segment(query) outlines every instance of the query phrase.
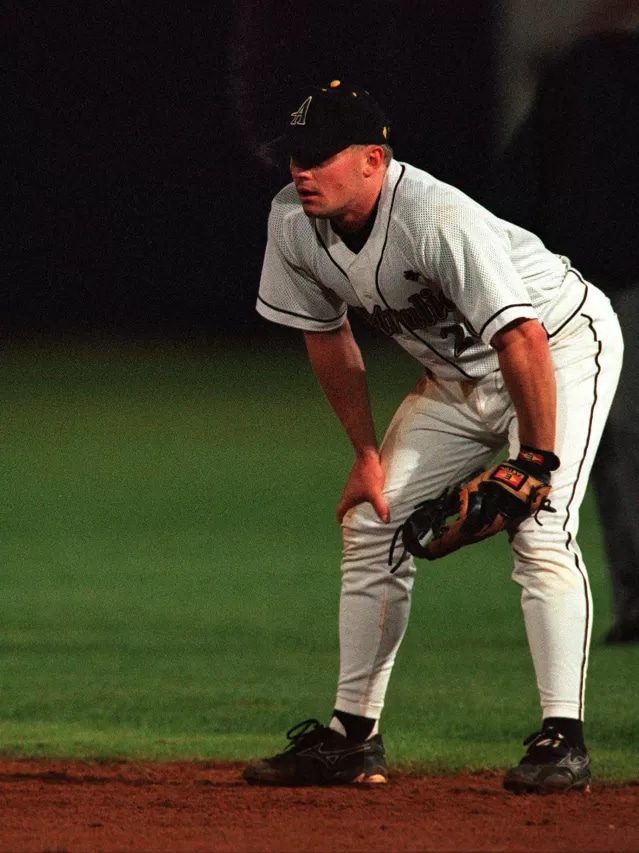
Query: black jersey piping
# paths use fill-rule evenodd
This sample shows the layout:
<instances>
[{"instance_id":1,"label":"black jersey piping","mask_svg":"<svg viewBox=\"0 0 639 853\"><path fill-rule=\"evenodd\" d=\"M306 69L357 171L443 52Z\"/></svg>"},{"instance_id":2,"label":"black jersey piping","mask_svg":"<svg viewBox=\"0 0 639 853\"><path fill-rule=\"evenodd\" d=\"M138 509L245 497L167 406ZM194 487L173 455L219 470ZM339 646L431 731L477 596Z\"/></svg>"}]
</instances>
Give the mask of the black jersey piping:
<instances>
[{"instance_id":1,"label":"black jersey piping","mask_svg":"<svg viewBox=\"0 0 639 853\"><path fill-rule=\"evenodd\" d=\"M320 245L334 266L342 273L349 285L362 310L366 312L365 306L347 274L332 256L325 242L319 233L316 221L314 225L316 236ZM357 310L357 306L351 306Z\"/></svg>"},{"instance_id":2,"label":"black jersey piping","mask_svg":"<svg viewBox=\"0 0 639 853\"><path fill-rule=\"evenodd\" d=\"M262 303L269 308L277 312L319 323L332 323L344 316L347 312L345 311L333 318L327 319L316 318L311 316L283 309L269 303L260 296L258 294L258 301Z\"/></svg>"},{"instance_id":3,"label":"black jersey piping","mask_svg":"<svg viewBox=\"0 0 639 853\"><path fill-rule=\"evenodd\" d=\"M479 332L479 336L481 336L490 323L494 321L500 314L513 308L524 307L533 307L531 303L515 303L506 306L502 308L491 316L488 320L484 323Z\"/></svg>"},{"instance_id":4,"label":"black jersey piping","mask_svg":"<svg viewBox=\"0 0 639 853\"><path fill-rule=\"evenodd\" d=\"M583 468L584 461L591 441L594 413L598 400L598 383L601 372L600 355L602 351L602 343L597 334L592 317L581 314L587 320L597 346L597 352L595 356L596 370L593 389L593 399L590 412L586 442L584 447L580 464L566 508L566 518L564 522L563 529L566 534L566 549L573 554L576 569L582 580L584 594L586 605L586 623L584 631L580 680L579 707L579 717L583 720L584 699L586 672L588 657L588 640L592 617L588 591L588 579L578 552L570 548L573 538L572 533L566 529L571 516L570 509Z\"/></svg>"},{"instance_id":5,"label":"black jersey piping","mask_svg":"<svg viewBox=\"0 0 639 853\"><path fill-rule=\"evenodd\" d=\"M583 278L579 271L571 267L568 269L567 274L571 272L575 273L584 286L584 294L581 301L573 313L556 329L551 333L547 333L549 339L560 333L573 318L578 315L585 302L588 295L588 283Z\"/></svg>"},{"instance_id":6,"label":"black jersey piping","mask_svg":"<svg viewBox=\"0 0 639 853\"><path fill-rule=\"evenodd\" d=\"M399 186L406 170L402 164L401 169L401 173L394 188L391 200L384 241L375 273L375 286L380 298L388 310L393 311L381 291L379 283L379 272L383 259L385 250L388 240L392 211ZM473 380L476 378L466 372L453 361L444 356L406 324L399 320L400 324L403 325L407 332L423 344L440 359L454 368L466 379Z\"/></svg>"},{"instance_id":7,"label":"black jersey piping","mask_svg":"<svg viewBox=\"0 0 639 853\"><path fill-rule=\"evenodd\" d=\"M469 318L464 318L465 325L466 325L471 334L472 335L479 338L480 336L468 319Z\"/></svg>"},{"instance_id":8,"label":"black jersey piping","mask_svg":"<svg viewBox=\"0 0 639 853\"><path fill-rule=\"evenodd\" d=\"M316 222L314 225L314 229L318 240L328 257L335 266L342 274L346 279L350 281L348 275L345 271L335 260L332 256L325 242L319 233Z\"/></svg>"}]
</instances>

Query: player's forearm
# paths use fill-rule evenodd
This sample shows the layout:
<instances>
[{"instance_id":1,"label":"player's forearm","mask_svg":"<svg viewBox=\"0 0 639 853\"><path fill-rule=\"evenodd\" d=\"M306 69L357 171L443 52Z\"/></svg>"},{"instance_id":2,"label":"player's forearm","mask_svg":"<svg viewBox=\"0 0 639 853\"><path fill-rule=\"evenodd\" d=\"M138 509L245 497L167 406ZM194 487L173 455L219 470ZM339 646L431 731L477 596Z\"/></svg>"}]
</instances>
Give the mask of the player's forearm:
<instances>
[{"instance_id":1,"label":"player's forearm","mask_svg":"<svg viewBox=\"0 0 639 853\"><path fill-rule=\"evenodd\" d=\"M314 333L305 333L305 340L312 368L327 399L343 426L353 445L355 451L358 456L379 452L370 404L365 368L360 350L351 332L350 326L347 321L340 329L328 332Z\"/></svg>"},{"instance_id":2,"label":"player's forearm","mask_svg":"<svg viewBox=\"0 0 639 853\"><path fill-rule=\"evenodd\" d=\"M498 353L501 371L518 417L520 444L554 452L556 424L556 386L554 370L545 332L539 323L533 320L528 320L495 336L493 343Z\"/></svg>"}]
</instances>

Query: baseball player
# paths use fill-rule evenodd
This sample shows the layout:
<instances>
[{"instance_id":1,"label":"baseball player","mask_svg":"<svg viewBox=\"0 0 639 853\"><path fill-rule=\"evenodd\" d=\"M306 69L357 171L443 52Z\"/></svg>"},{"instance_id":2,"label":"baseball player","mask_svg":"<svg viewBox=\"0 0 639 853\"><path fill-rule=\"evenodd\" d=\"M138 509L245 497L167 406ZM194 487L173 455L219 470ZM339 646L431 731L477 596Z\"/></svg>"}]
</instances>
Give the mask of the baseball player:
<instances>
[{"instance_id":1,"label":"baseball player","mask_svg":"<svg viewBox=\"0 0 639 853\"><path fill-rule=\"evenodd\" d=\"M432 559L504 529L508 532L514 561L513 579L522 588L522 608L541 704L541 725L525 742L525 756L505 774L504 786L513 792L582 790L590 783L590 760L583 733L584 695L593 606L587 573L577 541L578 515L595 452L617 384L623 348L618 322L607 298L572 268L568 259L551 253L534 234L501 220L459 190L410 165L393 159L387 119L369 94L336 81L305 93L288 119L287 136L292 180L272 203L257 309L264 318L303 331L312 368L352 443L356 456L336 512L343 531L339 677L333 714L326 727L313 718L291 728L284 752L246 765L243 778L255 784L307 784L384 783L388 777L379 722L393 664L407 626L417 553ZM379 447L376 437L362 357L346 315L350 307L423 364L424 375L398 408ZM412 546L409 535L393 556L393 542L421 507L442 507L442 495L457 495L457 521L427 520ZM504 450L507 460L474 477Z\"/></svg>"}]
</instances>

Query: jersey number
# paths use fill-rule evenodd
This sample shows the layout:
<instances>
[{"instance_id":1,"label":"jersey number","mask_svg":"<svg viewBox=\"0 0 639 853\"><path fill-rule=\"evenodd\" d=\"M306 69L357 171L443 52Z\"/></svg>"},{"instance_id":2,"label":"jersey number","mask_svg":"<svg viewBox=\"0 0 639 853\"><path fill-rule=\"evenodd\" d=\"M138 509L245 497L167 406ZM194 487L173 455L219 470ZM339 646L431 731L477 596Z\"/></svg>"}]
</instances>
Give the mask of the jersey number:
<instances>
[{"instance_id":1,"label":"jersey number","mask_svg":"<svg viewBox=\"0 0 639 853\"><path fill-rule=\"evenodd\" d=\"M454 341L454 357L457 358L474 343L474 339L470 334L467 328L463 323L443 327L440 331L441 338L445 339L452 336Z\"/></svg>"}]
</instances>

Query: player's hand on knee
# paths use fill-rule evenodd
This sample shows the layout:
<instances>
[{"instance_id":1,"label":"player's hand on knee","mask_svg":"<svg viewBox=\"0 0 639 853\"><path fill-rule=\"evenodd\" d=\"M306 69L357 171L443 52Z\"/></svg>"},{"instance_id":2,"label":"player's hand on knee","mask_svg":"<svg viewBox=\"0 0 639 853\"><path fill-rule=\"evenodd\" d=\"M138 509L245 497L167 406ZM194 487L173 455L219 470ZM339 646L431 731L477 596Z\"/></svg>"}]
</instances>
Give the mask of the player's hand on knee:
<instances>
[{"instance_id":1,"label":"player's hand on knee","mask_svg":"<svg viewBox=\"0 0 639 853\"><path fill-rule=\"evenodd\" d=\"M370 502L379 518L387 524L390 520L390 510L383 494L385 476L378 453L370 453L357 457L348 477L341 499L337 507L336 512L339 523L341 524L347 512L354 507L365 502Z\"/></svg>"}]
</instances>

